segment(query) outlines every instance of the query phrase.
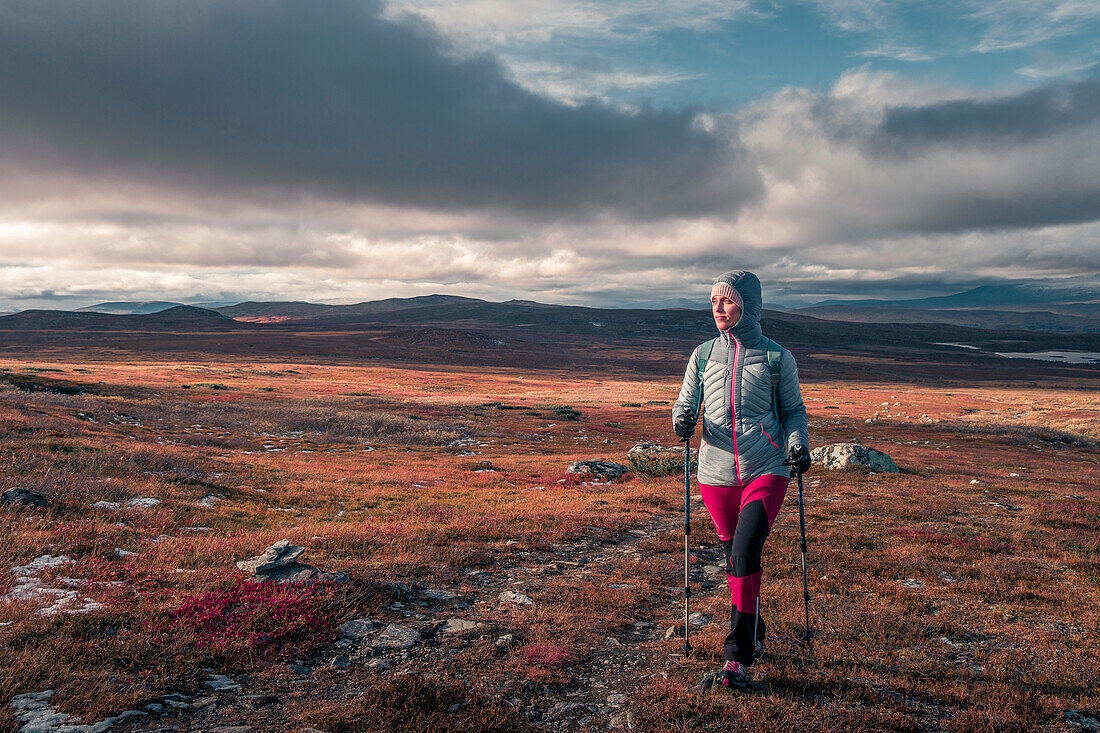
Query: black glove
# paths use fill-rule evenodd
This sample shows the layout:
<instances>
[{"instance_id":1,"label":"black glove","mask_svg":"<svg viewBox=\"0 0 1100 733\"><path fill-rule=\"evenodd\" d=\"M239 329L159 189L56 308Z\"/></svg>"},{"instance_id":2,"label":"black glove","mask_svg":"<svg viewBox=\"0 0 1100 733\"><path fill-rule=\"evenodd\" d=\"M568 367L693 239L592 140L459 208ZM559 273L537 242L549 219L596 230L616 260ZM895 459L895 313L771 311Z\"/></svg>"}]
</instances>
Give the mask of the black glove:
<instances>
[{"instance_id":1,"label":"black glove","mask_svg":"<svg viewBox=\"0 0 1100 733\"><path fill-rule=\"evenodd\" d=\"M810 453L807 447L801 444L797 444L789 448L788 454L788 458L784 463L791 466L795 472L801 474L806 472L811 467L811 458Z\"/></svg>"},{"instance_id":2,"label":"black glove","mask_svg":"<svg viewBox=\"0 0 1100 733\"><path fill-rule=\"evenodd\" d=\"M690 439L694 433L697 419L693 412L687 411L676 417L674 421L674 430L676 435L684 440Z\"/></svg>"}]
</instances>

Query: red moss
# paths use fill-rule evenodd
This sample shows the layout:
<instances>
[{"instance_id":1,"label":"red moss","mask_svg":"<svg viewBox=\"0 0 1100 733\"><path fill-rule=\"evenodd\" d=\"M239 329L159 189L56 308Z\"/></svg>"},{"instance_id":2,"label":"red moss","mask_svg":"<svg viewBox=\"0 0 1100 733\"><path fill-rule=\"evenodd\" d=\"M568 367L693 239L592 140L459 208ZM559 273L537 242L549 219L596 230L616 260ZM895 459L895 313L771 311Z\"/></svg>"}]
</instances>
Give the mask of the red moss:
<instances>
[{"instance_id":1,"label":"red moss","mask_svg":"<svg viewBox=\"0 0 1100 733\"><path fill-rule=\"evenodd\" d=\"M192 635L197 648L242 661L253 661L300 655L310 648L333 639L333 610L328 602L330 593L324 586L313 584L307 585L241 582L235 587L205 593L187 598L170 613L174 630Z\"/></svg>"}]
</instances>

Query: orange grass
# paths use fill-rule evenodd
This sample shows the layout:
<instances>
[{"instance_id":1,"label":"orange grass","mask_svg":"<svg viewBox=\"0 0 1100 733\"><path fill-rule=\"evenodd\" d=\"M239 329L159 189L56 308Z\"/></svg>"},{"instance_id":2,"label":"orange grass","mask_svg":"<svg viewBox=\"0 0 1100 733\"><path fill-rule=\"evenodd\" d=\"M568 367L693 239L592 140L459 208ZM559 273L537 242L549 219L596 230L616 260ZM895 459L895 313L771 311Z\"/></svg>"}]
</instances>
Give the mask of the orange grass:
<instances>
[{"instance_id":1,"label":"orange grass","mask_svg":"<svg viewBox=\"0 0 1100 733\"><path fill-rule=\"evenodd\" d=\"M462 718L471 730L511 730L521 724L498 700L523 682L569 690L604 640L641 619L671 627L682 607L669 589L682 583L682 536L672 529L639 542L637 550L595 572L537 569L540 553L594 538L607 539L657 517L674 524L683 504L679 479L638 476L599 485L563 475L568 462L591 457L619 460L636 440L658 437L671 446L669 408L679 381L545 372L236 362L20 362L0 361L0 374L35 377L37 392L0 384L0 489L19 484L50 496L48 510L0 509L0 594L15 586L9 568L45 554L69 556L73 562L39 574L48 583L65 576L88 581L78 589L103 607L87 615L39 616L37 603L0 603L0 682L0 720L12 725L8 703L13 695L53 688L60 709L95 721L169 690L196 690L205 671L254 672L331 640L334 626L353 616L382 613L387 580L471 589L470 571L533 566L527 590L538 602L534 608L481 608L479 619L516 639L509 648L479 643L453 650L440 686L388 677L355 702L289 700L287 718L343 731L383 725L405 730L433 730L453 702L474 694L485 707ZM806 476L814 623L818 636L812 656L792 643L802 631L801 574L796 547L797 513L789 500L766 548L764 605L773 651L759 668L763 691L745 698L699 698L684 691L718 660L729 600L719 583L700 588L692 607L718 621L697 632L697 653L664 677L640 678L632 709L639 730L1030 730L1055 723L1063 709L1100 709L1100 490L1096 392L1041 387L957 388L805 381L813 444L857 438L892 455L904 472L892 475L813 471ZM307 548L305 562L353 576L347 586L292 589L285 598L242 595L235 562L284 537ZM95 501L122 502L152 496L162 503L147 509L96 509ZM714 530L698 506L695 542L713 545ZM665 658L680 645L657 637L644 643ZM555 407L580 410L580 420L558 418ZM83 388L84 394L59 393L58 380ZM240 610L231 634L225 625L230 607ZM470 466L486 459L496 470L473 473Z\"/></svg>"}]
</instances>

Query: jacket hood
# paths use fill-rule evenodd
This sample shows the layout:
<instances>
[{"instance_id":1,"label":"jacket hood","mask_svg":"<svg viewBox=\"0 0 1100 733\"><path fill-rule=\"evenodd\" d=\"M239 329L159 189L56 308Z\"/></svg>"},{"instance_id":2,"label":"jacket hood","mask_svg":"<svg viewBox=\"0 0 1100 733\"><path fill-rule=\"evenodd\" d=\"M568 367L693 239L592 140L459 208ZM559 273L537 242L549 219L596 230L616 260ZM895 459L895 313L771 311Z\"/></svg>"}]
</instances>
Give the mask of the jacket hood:
<instances>
[{"instance_id":1,"label":"jacket hood","mask_svg":"<svg viewBox=\"0 0 1100 733\"><path fill-rule=\"evenodd\" d=\"M714 285L722 281L735 289L742 299L742 315L735 325L727 332L743 344L754 345L763 337L760 325L760 318L762 307L762 298L760 281L754 273L742 270L723 273L714 280Z\"/></svg>"}]
</instances>

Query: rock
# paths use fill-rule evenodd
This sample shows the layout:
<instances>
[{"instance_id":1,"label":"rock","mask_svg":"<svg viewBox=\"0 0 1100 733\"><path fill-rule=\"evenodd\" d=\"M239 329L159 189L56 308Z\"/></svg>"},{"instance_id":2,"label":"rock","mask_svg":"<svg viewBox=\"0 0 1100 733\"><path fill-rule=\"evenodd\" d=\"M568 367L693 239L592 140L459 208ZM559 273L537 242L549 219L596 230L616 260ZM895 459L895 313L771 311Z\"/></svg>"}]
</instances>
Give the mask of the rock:
<instances>
[{"instance_id":1,"label":"rock","mask_svg":"<svg viewBox=\"0 0 1100 733\"><path fill-rule=\"evenodd\" d=\"M672 639L678 636L678 630L676 626L671 626L664 632L664 640Z\"/></svg>"},{"instance_id":2,"label":"rock","mask_svg":"<svg viewBox=\"0 0 1100 733\"><path fill-rule=\"evenodd\" d=\"M117 715L92 724L80 724L78 719L62 712L51 705L50 701L54 693L53 689L37 693L27 693L14 696L11 701L11 706L14 710L14 717L25 725L19 728L21 733L101 733L111 728L116 724L132 717L149 715L145 710L126 710Z\"/></svg>"},{"instance_id":3,"label":"rock","mask_svg":"<svg viewBox=\"0 0 1100 733\"><path fill-rule=\"evenodd\" d=\"M694 627L699 627L707 625L711 623L711 620L706 616L701 613L696 612L689 615L689 624Z\"/></svg>"},{"instance_id":4,"label":"rock","mask_svg":"<svg viewBox=\"0 0 1100 733\"><path fill-rule=\"evenodd\" d=\"M609 461L599 460L585 460L572 463L567 469L567 473L576 473L593 475L600 478L611 479L616 479L626 474L630 470L627 466L622 464Z\"/></svg>"},{"instance_id":5,"label":"rock","mask_svg":"<svg viewBox=\"0 0 1100 733\"><path fill-rule=\"evenodd\" d=\"M377 671L383 671L389 669L391 665L389 662L383 659L375 659L368 662L366 666Z\"/></svg>"},{"instance_id":6,"label":"rock","mask_svg":"<svg viewBox=\"0 0 1100 733\"><path fill-rule=\"evenodd\" d=\"M616 706L620 706L626 704L628 698L626 694L616 693L617 694L612 694L607 697L607 702L611 705Z\"/></svg>"},{"instance_id":7,"label":"rock","mask_svg":"<svg viewBox=\"0 0 1100 733\"><path fill-rule=\"evenodd\" d=\"M546 713L546 717L553 719L569 716L583 711L587 711L587 707L581 703L565 702L560 702L549 709Z\"/></svg>"},{"instance_id":8,"label":"rock","mask_svg":"<svg viewBox=\"0 0 1100 733\"><path fill-rule=\"evenodd\" d=\"M496 638L495 645L499 647L504 647L508 646L512 644L514 640L514 635L510 634L506 634Z\"/></svg>"},{"instance_id":9,"label":"rock","mask_svg":"<svg viewBox=\"0 0 1100 733\"><path fill-rule=\"evenodd\" d=\"M633 446L627 453L627 461L632 471L652 476L665 476L683 472L684 447L665 447L654 441L646 441ZM697 451L692 450L691 462L693 466L697 459Z\"/></svg>"},{"instance_id":10,"label":"rock","mask_svg":"<svg viewBox=\"0 0 1100 733\"><path fill-rule=\"evenodd\" d=\"M897 473L899 469L893 459L885 453L872 448L868 448L859 443L850 442L834 444L818 447L811 451L811 458L813 463L829 469L864 468L874 472Z\"/></svg>"},{"instance_id":11,"label":"rock","mask_svg":"<svg viewBox=\"0 0 1100 733\"><path fill-rule=\"evenodd\" d=\"M28 506L38 508L45 508L48 502L45 496L37 492L27 489L19 487L14 487L5 491L0 497L0 504L7 505L17 505Z\"/></svg>"},{"instance_id":12,"label":"rock","mask_svg":"<svg viewBox=\"0 0 1100 733\"><path fill-rule=\"evenodd\" d=\"M235 563L240 570L252 573L250 580L257 583L270 581L282 583L326 582L344 583L348 581L348 576L344 572L330 573L323 572L307 564L298 562L298 558L303 554L304 548L290 544L289 540L283 539L268 547L263 554L246 560Z\"/></svg>"},{"instance_id":13,"label":"rock","mask_svg":"<svg viewBox=\"0 0 1100 733\"><path fill-rule=\"evenodd\" d=\"M232 691L239 690L241 685L235 682L226 676L219 674L212 674L210 679L206 680L205 685L216 691ZM194 705L198 706L198 700Z\"/></svg>"},{"instance_id":14,"label":"rock","mask_svg":"<svg viewBox=\"0 0 1100 733\"><path fill-rule=\"evenodd\" d=\"M421 638L420 632L413 628L391 623L371 642L370 647L378 649L403 649L415 645Z\"/></svg>"},{"instance_id":15,"label":"rock","mask_svg":"<svg viewBox=\"0 0 1100 733\"><path fill-rule=\"evenodd\" d=\"M334 657L329 666L333 669L344 669L350 666L350 663L347 657L343 655L338 655Z\"/></svg>"},{"instance_id":16,"label":"rock","mask_svg":"<svg viewBox=\"0 0 1100 733\"><path fill-rule=\"evenodd\" d=\"M1062 720L1072 729L1080 731L1086 731L1091 733L1100 732L1100 715L1090 712L1071 710L1067 710L1062 713Z\"/></svg>"},{"instance_id":17,"label":"rock","mask_svg":"<svg viewBox=\"0 0 1100 733\"><path fill-rule=\"evenodd\" d=\"M338 631L345 637L356 639L360 639L368 635L374 631L376 627L375 623L369 618L358 618L345 623L338 627Z\"/></svg>"},{"instance_id":18,"label":"rock","mask_svg":"<svg viewBox=\"0 0 1100 733\"><path fill-rule=\"evenodd\" d=\"M121 508L121 504L117 502L102 501L98 501L90 505L94 508L110 510L117 510Z\"/></svg>"},{"instance_id":19,"label":"rock","mask_svg":"<svg viewBox=\"0 0 1100 733\"><path fill-rule=\"evenodd\" d=\"M432 600L442 601L447 600L452 600L457 597L458 594L450 590L430 589L426 589L422 591L422 595Z\"/></svg>"},{"instance_id":20,"label":"rock","mask_svg":"<svg viewBox=\"0 0 1100 733\"><path fill-rule=\"evenodd\" d=\"M534 605L534 601L526 595L521 593L509 590L501 592L497 600L504 602L508 602L520 605Z\"/></svg>"},{"instance_id":21,"label":"rock","mask_svg":"<svg viewBox=\"0 0 1100 733\"><path fill-rule=\"evenodd\" d=\"M452 618L447 620L440 629L439 633L446 635L462 635L476 630L479 625L473 621L462 619L456 619Z\"/></svg>"},{"instance_id":22,"label":"rock","mask_svg":"<svg viewBox=\"0 0 1100 733\"><path fill-rule=\"evenodd\" d=\"M281 567L293 564L304 551L303 547L291 545L288 539L282 539L267 548L263 554L247 560L238 561L236 564L239 569L256 574L266 573Z\"/></svg>"},{"instance_id":23,"label":"rock","mask_svg":"<svg viewBox=\"0 0 1100 733\"><path fill-rule=\"evenodd\" d=\"M151 497L137 497L126 502L125 505L127 508L138 509L152 508L160 504L161 500Z\"/></svg>"},{"instance_id":24,"label":"rock","mask_svg":"<svg viewBox=\"0 0 1100 733\"><path fill-rule=\"evenodd\" d=\"M186 709L190 707L183 695L178 693L171 693L162 696L161 699L163 703L173 708L180 709Z\"/></svg>"},{"instance_id":25,"label":"rock","mask_svg":"<svg viewBox=\"0 0 1100 733\"><path fill-rule=\"evenodd\" d=\"M907 578L898 582L905 588L914 589L923 589L925 586L923 582L917 579L911 578Z\"/></svg>"}]
</instances>

